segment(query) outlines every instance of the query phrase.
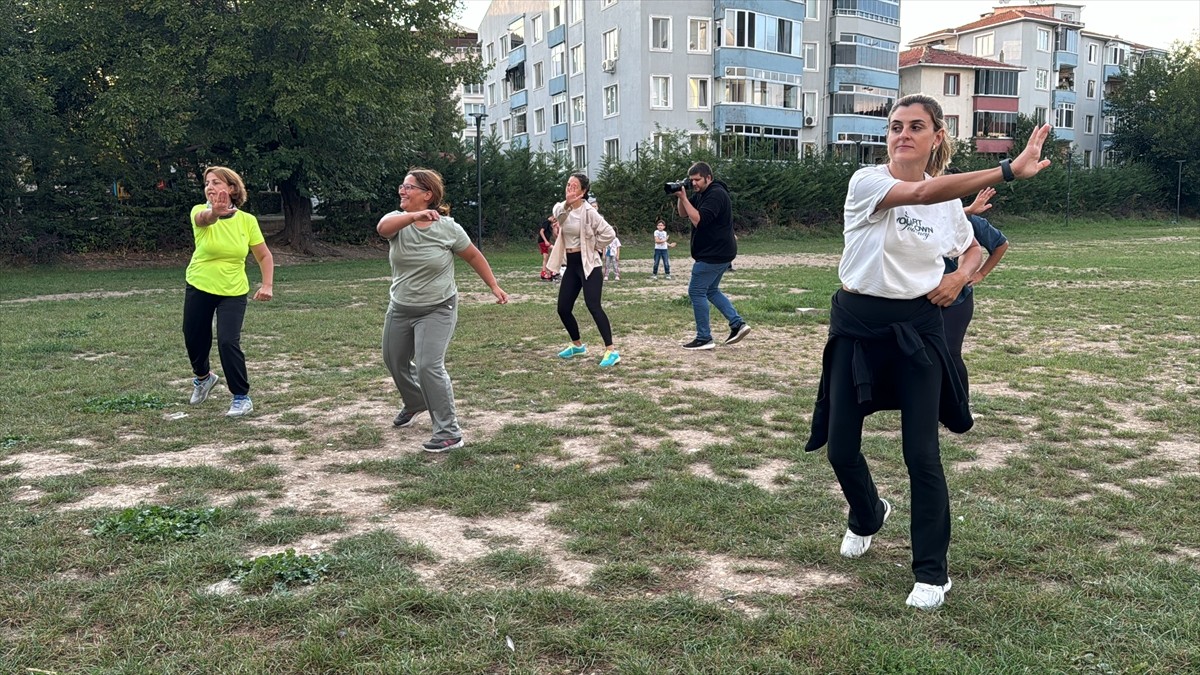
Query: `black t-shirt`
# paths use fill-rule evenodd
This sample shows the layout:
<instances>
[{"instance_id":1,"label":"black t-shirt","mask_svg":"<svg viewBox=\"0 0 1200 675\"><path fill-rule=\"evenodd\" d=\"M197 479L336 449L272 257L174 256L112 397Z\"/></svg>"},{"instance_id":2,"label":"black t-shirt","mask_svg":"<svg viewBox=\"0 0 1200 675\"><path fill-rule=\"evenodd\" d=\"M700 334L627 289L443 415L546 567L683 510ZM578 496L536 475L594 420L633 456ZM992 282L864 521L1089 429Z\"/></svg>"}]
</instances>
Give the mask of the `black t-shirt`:
<instances>
[{"instance_id":1,"label":"black t-shirt","mask_svg":"<svg viewBox=\"0 0 1200 675\"><path fill-rule=\"evenodd\" d=\"M544 220L539 229L547 242L553 242L553 223L549 220ZM537 237L539 244L542 240L541 236Z\"/></svg>"}]
</instances>

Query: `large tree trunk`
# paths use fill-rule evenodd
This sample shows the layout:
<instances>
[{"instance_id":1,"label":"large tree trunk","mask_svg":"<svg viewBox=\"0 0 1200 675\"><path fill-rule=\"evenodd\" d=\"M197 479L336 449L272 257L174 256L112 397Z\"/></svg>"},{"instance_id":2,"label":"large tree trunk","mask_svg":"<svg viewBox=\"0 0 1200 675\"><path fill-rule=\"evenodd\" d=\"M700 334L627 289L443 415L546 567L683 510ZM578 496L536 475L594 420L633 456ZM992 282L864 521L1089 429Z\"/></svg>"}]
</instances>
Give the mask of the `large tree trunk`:
<instances>
[{"instance_id":1,"label":"large tree trunk","mask_svg":"<svg viewBox=\"0 0 1200 675\"><path fill-rule=\"evenodd\" d=\"M304 255L330 254L336 252L331 247L323 245L315 239L312 227L312 205L310 198L301 194L297 183L293 178L279 184L284 221L284 226L281 232L273 236L270 241L271 247L285 249Z\"/></svg>"}]
</instances>

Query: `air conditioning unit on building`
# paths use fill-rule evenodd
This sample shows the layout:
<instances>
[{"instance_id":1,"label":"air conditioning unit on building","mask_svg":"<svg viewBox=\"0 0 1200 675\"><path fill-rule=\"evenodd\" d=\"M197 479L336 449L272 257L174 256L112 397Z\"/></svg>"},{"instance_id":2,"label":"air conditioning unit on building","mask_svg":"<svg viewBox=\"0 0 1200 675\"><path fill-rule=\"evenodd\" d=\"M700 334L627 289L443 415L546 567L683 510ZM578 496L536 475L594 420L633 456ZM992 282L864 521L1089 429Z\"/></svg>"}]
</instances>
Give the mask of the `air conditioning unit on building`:
<instances>
[{"instance_id":1,"label":"air conditioning unit on building","mask_svg":"<svg viewBox=\"0 0 1200 675\"><path fill-rule=\"evenodd\" d=\"M602 70L607 73L611 73L615 72L615 67L616 59L607 59L602 61Z\"/></svg>"},{"instance_id":2,"label":"air conditioning unit on building","mask_svg":"<svg viewBox=\"0 0 1200 675\"><path fill-rule=\"evenodd\" d=\"M813 127L816 125L816 121L815 117L811 116L806 116L804 119L804 127Z\"/></svg>"}]
</instances>

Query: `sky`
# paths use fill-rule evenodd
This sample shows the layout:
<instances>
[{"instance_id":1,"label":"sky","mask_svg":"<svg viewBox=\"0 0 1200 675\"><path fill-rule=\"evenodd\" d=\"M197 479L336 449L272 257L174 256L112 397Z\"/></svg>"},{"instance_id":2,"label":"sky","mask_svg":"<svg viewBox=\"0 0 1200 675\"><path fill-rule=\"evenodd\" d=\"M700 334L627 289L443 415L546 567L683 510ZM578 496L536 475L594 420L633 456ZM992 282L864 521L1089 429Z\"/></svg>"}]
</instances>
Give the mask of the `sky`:
<instances>
[{"instance_id":1,"label":"sky","mask_svg":"<svg viewBox=\"0 0 1200 675\"><path fill-rule=\"evenodd\" d=\"M1074 0L1070 4L1083 5L1082 16L1086 29L1104 34L1115 35L1137 43L1167 49L1177 40L1192 41L1200 39L1200 2L1195 0ZM1019 6L1033 4L1027 0L1016 0L1006 3L995 0L901 0L901 46L916 37L939 30L972 22L998 5ZM458 0L464 8L457 21L466 27L477 28L491 0ZM668 3L672 0L641 0L661 4Z\"/></svg>"}]
</instances>

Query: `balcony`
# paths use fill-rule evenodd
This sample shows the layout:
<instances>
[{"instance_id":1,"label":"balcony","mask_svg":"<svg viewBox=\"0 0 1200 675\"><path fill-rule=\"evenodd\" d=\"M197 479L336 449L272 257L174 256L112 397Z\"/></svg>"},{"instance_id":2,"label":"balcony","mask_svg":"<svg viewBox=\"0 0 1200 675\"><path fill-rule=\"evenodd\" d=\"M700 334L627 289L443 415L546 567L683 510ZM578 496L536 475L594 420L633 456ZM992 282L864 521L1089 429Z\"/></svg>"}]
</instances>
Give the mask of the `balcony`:
<instances>
[{"instance_id":1,"label":"balcony","mask_svg":"<svg viewBox=\"0 0 1200 675\"><path fill-rule=\"evenodd\" d=\"M521 91L512 93L509 100L510 104L510 111L516 111L525 108L528 102L528 90L523 90Z\"/></svg>"},{"instance_id":2,"label":"balcony","mask_svg":"<svg viewBox=\"0 0 1200 675\"><path fill-rule=\"evenodd\" d=\"M560 25L550 30L547 34L547 44L550 49L565 42L565 35L566 25Z\"/></svg>"},{"instance_id":3,"label":"balcony","mask_svg":"<svg viewBox=\"0 0 1200 675\"><path fill-rule=\"evenodd\" d=\"M1103 74L1104 80L1118 80L1123 79L1121 72L1121 66L1116 64L1105 64L1103 67Z\"/></svg>"},{"instance_id":4,"label":"balcony","mask_svg":"<svg viewBox=\"0 0 1200 675\"><path fill-rule=\"evenodd\" d=\"M526 59L526 48L524 44L511 50L508 55L508 69L511 69L524 63Z\"/></svg>"},{"instance_id":5,"label":"balcony","mask_svg":"<svg viewBox=\"0 0 1200 675\"><path fill-rule=\"evenodd\" d=\"M567 141L569 136L567 123L557 124L551 126L550 131L551 142L553 143L563 141Z\"/></svg>"},{"instance_id":6,"label":"balcony","mask_svg":"<svg viewBox=\"0 0 1200 675\"><path fill-rule=\"evenodd\" d=\"M550 78L549 82L549 95L552 96L563 93L567 90L567 82L566 75L561 75Z\"/></svg>"},{"instance_id":7,"label":"balcony","mask_svg":"<svg viewBox=\"0 0 1200 675\"><path fill-rule=\"evenodd\" d=\"M1057 71L1065 68L1075 69L1078 65L1078 54L1067 51L1060 50L1055 52L1054 64Z\"/></svg>"},{"instance_id":8,"label":"balcony","mask_svg":"<svg viewBox=\"0 0 1200 675\"><path fill-rule=\"evenodd\" d=\"M509 144L511 149L526 148L529 146L529 141L527 132L513 136Z\"/></svg>"},{"instance_id":9,"label":"balcony","mask_svg":"<svg viewBox=\"0 0 1200 675\"><path fill-rule=\"evenodd\" d=\"M1056 107L1060 104L1075 104L1077 101L1077 95L1075 91L1063 88L1053 90L1052 101L1054 107Z\"/></svg>"}]
</instances>

